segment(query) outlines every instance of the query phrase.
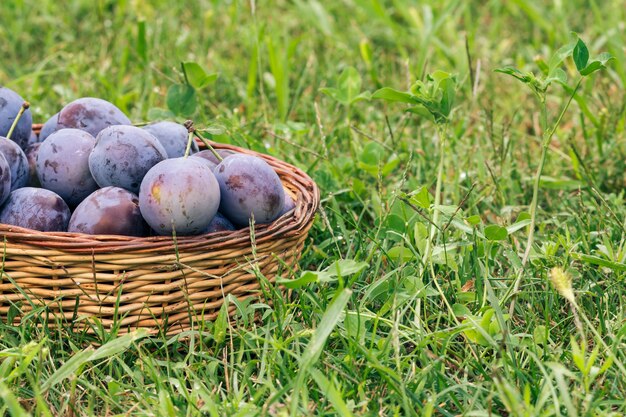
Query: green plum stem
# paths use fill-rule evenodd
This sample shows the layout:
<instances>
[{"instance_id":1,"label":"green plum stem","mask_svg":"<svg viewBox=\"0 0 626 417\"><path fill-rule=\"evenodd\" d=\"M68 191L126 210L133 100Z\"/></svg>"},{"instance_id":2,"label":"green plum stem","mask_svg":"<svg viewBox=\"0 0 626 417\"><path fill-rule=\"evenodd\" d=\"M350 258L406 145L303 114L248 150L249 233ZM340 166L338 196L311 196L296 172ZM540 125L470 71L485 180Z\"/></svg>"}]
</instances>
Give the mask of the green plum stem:
<instances>
[{"instance_id":1,"label":"green plum stem","mask_svg":"<svg viewBox=\"0 0 626 417\"><path fill-rule=\"evenodd\" d=\"M184 158L186 158L188 157L190 153L191 145L194 139L194 132L189 132L188 135L188 140L184 156Z\"/></svg>"},{"instance_id":2,"label":"green plum stem","mask_svg":"<svg viewBox=\"0 0 626 417\"><path fill-rule=\"evenodd\" d=\"M217 159L221 162L223 159L212 146L205 138L195 131L193 133L197 138L201 140L204 145L210 150Z\"/></svg>"},{"instance_id":3,"label":"green plum stem","mask_svg":"<svg viewBox=\"0 0 626 417\"><path fill-rule=\"evenodd\" d=\"M30 107L30 103L25 101L22 105L15 118L6 137L8 139L10 139L19 121L26 110Z\"/></svg>"}]
</instances>

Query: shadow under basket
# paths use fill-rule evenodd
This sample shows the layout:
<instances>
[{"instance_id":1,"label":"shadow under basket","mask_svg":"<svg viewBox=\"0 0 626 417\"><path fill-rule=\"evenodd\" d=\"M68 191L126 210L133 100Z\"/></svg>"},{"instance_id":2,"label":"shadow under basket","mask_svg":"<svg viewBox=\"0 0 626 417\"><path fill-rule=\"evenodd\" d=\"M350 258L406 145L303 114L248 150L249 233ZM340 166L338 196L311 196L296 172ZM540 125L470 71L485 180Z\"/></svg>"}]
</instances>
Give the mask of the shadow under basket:
<instances>
[{"instance_id":1,"label":"shadow under basket","mask_svg":"<svg viewBox=\"0 0 626 417\"><path fill-rule=\"evenodd\" d=\"M62 320L63 325L91 333L101 327L107 330L117 328L120 334L143 327L154 333L176 334L191 329L195 322L215 320L227 294L242 299L261 296L259 274L273 282L280 271L295 270L319 204L319 190L313 180L300 169L270 156L229 145L214 143L215 149L227 149L263 158L277 172L285 188L296 202L296 207L273 222L233 231L194 236L170 236L141 238L112 235L94 235L60 232L40 232L0 223L0 231L3 236L3 268L0 277L0 321L17 325L26 314L37 314L53 328Z\"/></svg>"}]
</instances>

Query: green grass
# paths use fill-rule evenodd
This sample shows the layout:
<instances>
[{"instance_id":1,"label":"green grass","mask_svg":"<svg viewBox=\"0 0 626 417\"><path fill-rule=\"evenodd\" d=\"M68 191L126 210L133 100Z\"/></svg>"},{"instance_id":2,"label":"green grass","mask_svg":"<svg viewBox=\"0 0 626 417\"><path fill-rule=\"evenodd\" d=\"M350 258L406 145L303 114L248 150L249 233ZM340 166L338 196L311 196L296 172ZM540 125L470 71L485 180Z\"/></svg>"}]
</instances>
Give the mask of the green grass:
<instances>
[{"instance_id":1,"label":"green grass","mask_svg":"<svg viewBox=\"0 0 626 417\"><path fill-rule=\"evenodd\" d=\"M615 416L626 414L626 254L625 155L626 11L621 0L525 1L294 0L260 1L193 0L189 2L112 0L17 0L0 2L0 82L31 101L35 120L43 122L69 100L93 95L113 101L139 123L164 113L168 87L183 80L179 62L192 61L220 76L214 84L197 91L196 125L215 127L213 138L273 154L306 170L322 188L322 205L299 265L305 271L326 271L285 299L268 287L272 305L254 302L243 305L234 323L216 322L188 334L188 339L100 334L98 351L88 344L94 339L71 329L41 330L32 316L20 328L0 324L0 415L288 416L312 415ZM535 239L511 316L511 292L520 269L528 232L526 224L542 142L538 103L518 82L493 70L509 64L538 73L538 63L570 40L570 31L580 33L593 55L606 50L616 57L609 69L585 80L550 144L539 192ZM377 99L340 103L319 90L338 87L341 73L354 66L356 94L386 86L401 90L438 69L457 74L457 104L450 118L442 171L442 205L433 208L440 151L437 128L424 118ZM565 267L573 279L576 309L553 287L549 278L552 267ZM552 121L568 98L567 91L555 84L548 93L547 110ZM439 218L432 249L426 246L432 219ZM564 67L574 81L575 66L569 59Z\"/></svg>"}]
</instances>

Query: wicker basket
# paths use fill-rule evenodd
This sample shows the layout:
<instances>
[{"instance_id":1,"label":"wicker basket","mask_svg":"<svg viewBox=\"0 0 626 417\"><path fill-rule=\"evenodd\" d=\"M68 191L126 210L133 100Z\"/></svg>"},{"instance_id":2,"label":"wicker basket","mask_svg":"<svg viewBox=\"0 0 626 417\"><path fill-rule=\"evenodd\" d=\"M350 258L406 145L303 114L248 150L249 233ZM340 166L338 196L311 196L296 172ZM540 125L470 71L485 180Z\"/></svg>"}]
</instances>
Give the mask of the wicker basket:
<instances>
[{"instance_id":1,"label":"wicker basket","mask_svg":"<svg viewBox=\"0 0 626 417\"><path fill-rule=\"evenodd\" d=\"M215 143L215 149L228 149L261 157L275 169L289 193L296 199L296 208L270 224L255 226L253 234L248 228L232 232L221 232L198 236L140 238L106 235L101 236L71 233L41 232L0 224L0 231L4 237L3 273L0 277L0 319L6 321L11 310L13 324L17 324L23 315L34 311L64 318L68 324L94 332L93 319L106 329L119 325L119 333L145 327L154 333L162 331L172 335L187 330L198 320L213 320L217 315L226 295L231 294L240 299L259 296L259 272L272 283L280 269L295 269L319 203L319 192L315 183L304 172L293 166L272 157L236 147ZM48 322L54 325L53 316Z\"/></svg>"}]
</instances>

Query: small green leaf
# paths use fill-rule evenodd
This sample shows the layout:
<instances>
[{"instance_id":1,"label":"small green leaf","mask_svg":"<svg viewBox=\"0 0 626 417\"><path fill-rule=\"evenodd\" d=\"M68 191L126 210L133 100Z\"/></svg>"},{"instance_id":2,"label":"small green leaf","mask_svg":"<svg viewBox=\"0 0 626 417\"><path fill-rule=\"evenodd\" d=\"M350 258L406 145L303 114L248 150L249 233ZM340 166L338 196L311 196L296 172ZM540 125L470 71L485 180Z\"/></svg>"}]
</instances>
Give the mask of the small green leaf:
<instances>
[{"instance_id":1,"label":"small green leaf","mask_svg":"<svg viewBox=\"0 0 626 417\"><path fill-rule=\"evenodd\" d=\"M340 76L338 80L338 87L343 93L346 99L346 104L351 104L352 102L360 93L361 86L362 82L361 77L357 70L353 67L347 67Z\"/></svg>"},{"instance_id":2,"label":"small green leaf","mask_svg":"<svg viewBox=\"0 0 626 417\"><path fill-rule=\"evenodd\" d=\"M592 73L602 69L606 69L606 64L614 58L608 53L602 53L594 60L587 65L580 73L581 75L586 76Z\"/></svg>"},{"instance_id":3,"label":"small green leaf","mask_svg":"<svg viewBox=\"0 0 626 417\"><path fill-rule=\"evenodd\" d=\"M121 387L119 383L118 382L114 380L110 380L107 384L107 388L108 394L110 397L114 397L121 391Z\"/></svg>"},{"instance_id":4,"label":"small green leaf","mask_svg":"<svg viewBox=\"0 0 626 417\"><path fill-rule=\"evenodd\" d=\"M526 74L515 68L511 67L503 67L505 68L500 68L493 70L496 72L506 74L512 76L517 79L524 83L527 83L531 81L531 77L527 72Z\"/></svg>"},{"instance_id":5,"label":"small green leaf","mask_svg":"<svg viewBox=\"0 0 626 417\"><path fill-rule=\"evenodd\" d=\"M425 107L421 105L417 106L414 106L407 109L406 111L412 113L417 114L425 118L430 121L434 122L435 118L431 112Z\"/></svg>"},{"instance_id":6,"label":"small green leaf","mask_svg":"<svg viewBox=\"0 0 626 417\"><path fill-rule=\"evenodd\" d=\"M275 281L280 285L282 285L287 288L292 289L301 288L311 283L320 282L320 273L316 271L304 271L299 278L295 279L289 279L279 278Z\"/></svg>"},{"instance_id":7,"label":"small green leaf","mask_svg":"<svg viewBox=\"0 0 626 417\"><path fill-rule=\"evenodd\" d=\"M585 367L585 362L584 353L581 349L581 346L579 346L574 336L571 336L571 340L572 358L574 363L580 371L584 371Z\"/></svg>"},{"instance_id":8,"label":"small green leaf","mask_svg":"<svg viewBox=\"0 0 626 417\"><path fill-rule=\"evenodd\" d=\"M431 202L431 196L426 186L421 186L417 191L413 193L409 201L414 204L422 208L426 209L430 208Z\"/></svg>"},{"instance_id":9,"label":"small green leaf","mask_svg":"<svg viewBox=\"0 0 626 417\"><path fill-rule=\"evenodd\" d=\"M506 228L509 235L531 224L531 220L529 219L524 219L526 220L519 221L513 224Z\"/></svg>"},{"instance_id":10,"label":"small green leaf","mask_svg":"<svg viewBox=\"0 0 626 417\"><path fill-rule=\"evenodd\" d=\"M607 52L602 52L604 53L600 53L595 59L604 65L606 65L608 62L613 60L614 58L611 54Z\"/></svg>"},{"instance_id":11,"label":"small green leaf","mask_svg":"<svg viewBox=\"0 0 626 417\"><path fill-rule=\"evenodd\" d=\"M592 73L605 68L599 61L592 61L589 65L580 71L581 76L586 76L592 74Z\"/></svg>"},{"instance_id":12,"label":"small green leaf","mask_svg":"<svg viewBox=\"0 0 626 417\"><path fill-rule=\"evenodd\" d=\"M495 312L492 308L490 308L483 312L482 317L480 316L467 315L465 320L462 323L470 326L463 332L468 339L473 342L485 346L490 346L495 344L493 337L499 331L497 324L492 325Z\"/></svg>"},{"instance_id":13,"label":"small green leaf","mask_svg":"<svg viewBox=\"0 0 626 417\"><path fill-rule=\"evenodd\" d=\"M228 325L228 305L229 307L228 299L226 299L221 306L213 328L213 336L217 345L220 345L225 339L227 331Z\"/></svg>"},{"instance_id":14,"label":"small green leaf","mask_svg":"<svg viewBox=\"0 0 626 417\"><path fill-rule=\"evenodd\" d=\"M579 180L572 179L568 178L556 178L549 176L543 176L540 181L540 187L547 189L570 190L576 190L581 188L584 184Z\"/></svg>"},{"instance_id":15,"label":"small green leaf","mask_svg":"<svg viewBox=\"0 0 626 417\"><path fill-rule=\"evenodd\" d=\"M127 350L135 341L148 336L148 331L145 329L140 329L126 334L110 341L98 348L91 356L88 360L93 361L110 357Z\"/></svg>"},{"instance_id":16,"label":"small green leaf","mask_svg":"<svg viewBox=\"0 0 626 417\"><path fill-rule=\"evenodd\" d=\"M550 72L550 68L549 67L545 61L542 56L539 56L535 57L534 62L544 75L548 74Z\"/></svg>"},{"instance_id":17,"label":"small green leaf","mask_svg":"<svg viewBox=\"0 0 626 417\"><path fill-rule=\"evenodd\" d=\"M198 64L194 62L183 62L182 66L188 82L192 87L196 89L200 89L204 88L217 80L218 74L207 74L202 67Z\"/></svg>"},{"instance_id":18,"label":"small green leaf","mask_svg":"<svg viewBox=\"0 0 626 417\"><path fill-rule=\"evenodd\" d=\"M428 86L421 80L418 80L410 86L409 93L413 95L415 99L418 97L422 98L429 97L431 94L432 87ZM428 79L432 81L432 77L427 77Z\"/></svg>"},{"instance_id":19,"label":"small green leaf","mask_svg":"<svg viewBox=\"0 0 626 417\"><path fill-rule=\"evenodd\" d=\"M397 262L408 262L415 259L415 255L410 249L403 246L395 246L387 251L387 256L391 259Z\"/></svg>"},{"instance_id":20,"label":"small green leaf","mask_svg":"<svg viewBox=\"0 0 626 417\"><path fill-rule=\"evenodd\" d=\"M426 77L425 81L417 81L411 85L409 92L403 92L387 87L377 90L372 96L372 98L377 98L392 102L401 102L414 105L406 111L418 114L438 124L447 123L455 102L456 86L456 77L444 71L436 71Z\"/></svg>"},{"instance_id":21,"label":"small green leaf","mask_svg":"<svg viewBox=\"0 0 626 417\"><path fill-rule=\"evenodd\" d=\"M338 102L345 104L345 97L342 96L342 92L338 89L333 87L326 87L318 89L320 92L332 98Z\"/></svg>"},{"instance_id":22,"label":"small green leaf","mask_svg":"<svg viewBox=\"0 0 626 417\"><path fill-rule=\"evenodd\" d=\"M300 288L314 282L324 282L335 281L338 276L344 277L355 274L359 272L369 265L365 262L359 262L349 259L345 260L338 260L326 268L322 271L304 271L299 278L293 280L278 278L277 283L291 289Z\"/></svg>"},{"instance_id":23,"label":"small green leaf","mask_svg":"<svg viewBox=\"0 0 626 417\"><path fill-rule=\"evenodd\" d=\"M626 271L626 264L620 262L616 262L601 258L597 256L578 253L571 253L573 258L581 261L586 263L608 268L614 271Z\"/></svg>"},{"instance_id":24,"label":"small green leaf","mask_svg":"<svg viewBox=\"0 0 626 417\"><path fill-rule=\"evenodd\" d=\"M344 260L339 260L330 265L326 270L330 276L339 276L344 277L355 274L361 271L365 268L369 266L367 262L358 262L354 260L350 259Z\"/></svg>"},{"instance_id":25,"label":"small green leaf","mask_svg":"<svg viewBox=\"0 0 626 417\"><path fill-rule=\"evenodd\" d=\"M357 101L370 99L370 93L368 92L361 93L360 91L362 83L361 76L355 68L351 67L347 67L338 78L336 87L321 88L320 92L327 95L343 105L349 105Z\"/></svg>"},{"instance_id":26,"label":"small green leaf","mask_svg":"<svg viewBox=\"0 0 626 417\"><path fill-rule=\"evenodd\" d=\"M566 73L563 69L559 68L555 68L549 75L544 82L545 85L549 85L551 82L555 81L563 85L567 84L567 75Z\"/></svg>"},{"instance_id":27,"label":"small green leaf","mask_svg":"<svg viewBox=\"0 0 626 417\"><path fill-rule=\"evenodd\" d=\"M58 383L71 376L81 367L90 360L93 351L93 347L88 347L84 350L77 352L59 368L43 383L41 387L43 391L46 391Z\"/></svg>"},{"instance_id":28,"label":"small green leaf","mask_svg":"<svg viewBox=\"0 0 626 417\"><path fill-rule=\"evenodd\" d=\"M573 59L578 71L581 72L587 65L589 57L589 52L584 42L579 38L573 51Z\"/></svg>"},{"instance_id":29,"label":"small green leaf","mask_svg":"<svg viewBox=\"0 0 626 417\"><path fill-rule=\"evenodd\" d=\"M439 86L442 92L442 97L440 103L440 109L441 113L447 117L449 116L455 101L455 87L456 83L454 79L450 77L445 78L440 81Z\"/></svg>"},{"instance_id":30,"label":"small green leaf","mask_svg":"<svg viewBox=\"0 0 626 417\"><path fill-rule=\"evenodd\" d=\"M534 329L533 334L533 338L536 344L541 345L546 345L547 341L547 337L548 331L545 325L539 325Z\"/></svg>"},{"instance_id":31,"label":"small green leaf","mask_svg":"<svg viewBox=\"0 0 626 417\"><path fill-rule=\"evenodd\" d=\"M374 166L378 166L379 163L384 160L385 156L385 151L384 147L379 144L375 142L369 142L365 147L359 156L359 160L365 164Z\"/></svg>"},{"instance_id":32,"label":"small green leaf","mask_svg":"<svg viewBox=\"0 0 626 417\"><path fill-rule=\"evenodd\" d=\"M367 332L366 324L371 318L357 311L350 311L346 313L344 321L344 325L347 335L353 338L360 343L365 343L365 336Z\"/></svg>"},{"instance_id":33,"label":"small green leaf","mask_svg":"<svg viewBox=\"0 0 626 417\"><path fill-rule=\"evenodd\" d=\"M168 90L166 100L167 105L170 111L179 116L191 116L195 112L197 103L196 100L196 91L192 86L185 84L173 84Z\"/></svg>"},{"instance_id":34,"label":"small green leaf","mask_svg":"<svg viewBox=\"0 0 626 417\"><path fill-rule=\"evenodd\" d=\"M393 154L384 165L381 171L382 176L385 177L395 170L400 163L401 161L396 154Z\"/></svg>"},{"instance_id":35,"label":"small green leaf","mask_svg":"<svg viewBox=\"0 0 626 417\"><path fill-rule=\"evenodd\" d=\"M371 66L372 62L372 51L371 46L367 39L362 39L359 44L359 48L363 61L369 66Z\"/></svg>"},{"instance_id":36,"label":"small green leaf","mask_svg":"<svg viewBox=\"0 0 626 417\"><path fill-rule=\"evenodd\" d=\"M359 156L358 166L376 178L381 174L386 177L397 167L400 162L400 160L396 154L389 155L388 151L378 143L370 142L363 150Z\"/></svg>"},{"instance_id":37,"label":"small green leaf","mask_svg":"<svg viewBox=\"0 0 626 417\"><path fill-rule=\"evenodd\" d=\"M556 68L560 67L563 62L567 57L571 55L575 45L574 41L562 47L553 54L548 63L548 74L552 73Z\"/></svg>"},{"instance_id":38,"label":"small green leaf","mask_svg":"<svg viewBox=\"0 0 626 417\"><path fill-rule=\"evenodd\" d=\"M471 312L468 307L462 304L457 303L452 306L452 310L455 316L458 318L464 317L471 316Z\"/></svg>"},{"instance_id":39,"label":"small green leaf","mask_svg":"<svg viewBox=\"0 0 626 417\"><path fill-rule=\"evenodd\" d=\"M605 362L600 369L598 373L598 375L600 375L604 373L612 366L613 362L614 361L613 356L609 356L606 360Z\"/></svg>"},{"instance_id":40,"label":"small green leaf","mask_svg":"<svg viewBox=\"0 0 626 417\"><path fill-rule=\"evenodd\" d=\"M475 226L481 223L482 221L481 217L478 215L473 215L466 218L465 217L465 221L471 225L471 226Z\"/></svg>"},{"instance_id":41,"label":"small green leaf","mask_svg":"<svg viewBox=\"0 0 626 417\"><path fill-rule=\"evenodd\" d=\"M351 102L353 103L359 101L367 101L371 100L372 96L371 92L367 91L364 91L357 96L353 98Z\"/></svg>"},{"instance_id":42,"label":"small green leaf","mask_svg":"<svg viewBox=\"0 0 626 417\"><path fill-rule=\"evenodd\" d=\"M452 74L449 73L441 70L437 70L432 73L428 75L428 78L433 81L434 81L435 85L435 89L436 89L440 88L440 84L444 81L453 78Z\"/></svg>"},{"instance_id":43,"label":"small green leaf","mask_svg":"<svg viewBox=\"0 0 626 417\"><path fill-rule=\"evenodd\" d=\"M587 374L589 374L592 368L593 368L598 357L599 350L600 346L596 345L593 349L587 361L586 360L586 365L584 371Z\"/></svg>"},{"instance_id":44,"label":"small green leaf","mask_svg":"<svg viewBox=\"0 0 626 417\"><path fill-rule=\"evenodd\" d=\"M495 241L505 240L508 235L507 229L501 226L497 225L489 225L485 227L484 232L485 237L490 240Z\"/></svg>"},{"instance_id":45,"label":"small green leaf","mask_svg":"<svg viewBox=\"0 0 626 417\"><path fill-rule=\"evenodd\" d=\"M480 325L488 334L489 332L489 327L495 313L495 310L492 308L488 308L483 314L482 318L480 321Z\"/></svg>"},{"instance_id":46,"label":"small green leaf","mask_svg":"<svg viewBox=\"0 0 626 417\"><path fill-rule=\"evenodd\" d=\"M457 219L454 218L450 220L450 225L458 230L462 231L464 233L469 235L473 235L476 231L477 236L482 236L484 239L484 236L475 230L475 228L465 222L461 221Z\"/></svg>"},{"instance_id":47,"label":"small green leaf","mask_svg":"<svg viewBox=\"0 0 626 417\"><path fill-rule=\"evenodd\" d=\"M433 82L428 91L423 91L424 89L418 82L412 90L421 100L420 101L437 119L438 115L443 116L443 119L447 119L454 104L456 81L453 75L443 71L437 70L428 76L428 80Z\"/></svg>"},{"instance_id":48,"label":"small green leaf","mask_svg":"<svg viewBox=\"0 0 626 417\"><path fill-rule=\"evenodd\" d=\"M399 91L388 87L384 87L374 92L371 97L374 99L380 99L391 102L400 102L416 104L417 103L412 95L408 93Z\"/></svg>"}]
</instances>

